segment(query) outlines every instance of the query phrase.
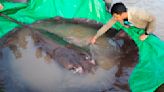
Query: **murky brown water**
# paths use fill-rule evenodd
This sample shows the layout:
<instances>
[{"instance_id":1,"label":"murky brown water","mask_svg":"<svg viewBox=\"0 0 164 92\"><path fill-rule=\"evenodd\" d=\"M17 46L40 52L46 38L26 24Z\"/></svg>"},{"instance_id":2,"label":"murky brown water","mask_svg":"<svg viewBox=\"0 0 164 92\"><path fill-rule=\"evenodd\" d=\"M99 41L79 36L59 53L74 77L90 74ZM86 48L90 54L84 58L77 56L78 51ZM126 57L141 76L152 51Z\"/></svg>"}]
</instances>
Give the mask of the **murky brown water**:
<instances>
[{"instance_id":1,"label":"murky brown water","mask_svg":"<svg viewBox=\"0 0 164 92\"><path fill-rule=\"evenodd\" d=\"M49 20L47 21L42 22L34 24L33 27L38 28L40 28L48 31L52 33L54 33L58 35L68 42L80 47L88 49L90 48L91 53L92 51L92 56L96 59L98 64L102 66L104 68L110 68L110 66L114 66L112 65L118 63L114 61L118 61L117 59L119 58L120 50L117 48L108 43L108 38L105 36L101 37L97 42L96 45L88 46L90 38L94 35L97 29L92 28L88 26L75 24L66 23L62 23L56 24L56 22L49 22ZM112 58L110 61L110 57Z\"/></svg>"},{"instance_id":2,"label":"murky brown water","mask_svg":"<svg viewBox=\"0 0 164 92\"><path fill-rule=\"evenodd\" d=\"M1 75L0 80L2 80L3 85L5 92L69 92L67 91L74 92L103 92L101 91L110 92L129 92L128 81L129 76L136 62L134 59L127 59L125 53L123 57L120 49L108 43L108 37L104 36L98 40L97 44L93 46L88 46L87 44L88 38L94 34L96 29L86 26L78 24L62 23L58 23L46 21L44 23L40 22L32 26L39 28L45 29L51 33L55 33L61 36L66 40L71 43L78 46L86 48L88 51L92 53L92 57L97 61L97 65L96 69L93 73L79 74L75 74L68 70L64 68L56 62L48 52L52 52L47 49L40 48L45 46L49 48L53 48L57 46L66 46L66 44L59 41L60 40L47 39L46 36L42 38L41 42L46 44L39 45L35 43L36 39L33 38L32 34L29 29L25 29L25 28L17 30L15 34L8 37L12 38L6 46L0 49L0 73ZM53 35L46 34L50 37ZM52 42L56 43L55 46ZM37 33L35 36L37 37Z\"/></svg>"},{"instance_id":3,"label":"murky brown water","mask_svg":"<svg viewBox=\"0 0 164 92\"><path fill-rule=\"evenodd\" d=\"M124 42L123 47L119 48L113 43L108 43L109 37L105 35L100 38L96 44L97 45L88 46L88 39L95 34L97 29L85 25L68 23L64 22L55 22L52 20L45 20L44 22L40 22L31 26L38 28L43 29L49 32L46 35L40 36L37 34L33 35L33 31L31 34L30 30L25 28L17 30L16 33L11 34L7 39L11 39L7 41L4 47L0 49L0 75L1 73L0 81L2 88L7 92L67 92L68 90L72 92L104 92L129 92L128 79L131 73L137 62L137 49L130 49L135 47L134 43L131 40L120 38ZM69 71L56 62L52 57L54 57L50 54L52 48L56 48L61 46L64 47L71 46L66 43L62 42L58 39L54 38L54 33L58 35L63 38L67 41L74 45L84 48L84 51L87 50L91 53L93 58L97 61L97 67L95 71L90 73L82 74L74 74L73 72ZM36 44L36 40L35 37L40 37L41 44Z\"/></svg>"}]
</instances>

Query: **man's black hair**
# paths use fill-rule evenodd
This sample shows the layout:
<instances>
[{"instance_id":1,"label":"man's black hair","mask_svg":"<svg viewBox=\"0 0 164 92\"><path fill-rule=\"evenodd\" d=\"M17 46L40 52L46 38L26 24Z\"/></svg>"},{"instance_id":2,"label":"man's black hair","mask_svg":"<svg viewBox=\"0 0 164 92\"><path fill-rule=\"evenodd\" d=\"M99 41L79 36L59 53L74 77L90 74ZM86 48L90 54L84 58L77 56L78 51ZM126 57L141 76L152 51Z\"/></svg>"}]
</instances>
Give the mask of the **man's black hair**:
<instances>
[{"instance_id":1,"label":"man's black hair","mask_svg":"<svg viewBox=\"0 0 164 92\"><path fill-rule=\"evenodd\" d=\"M123 3L120 2L118 3L113 4L112 9L111 7L111 12L112 16L114 13L118 14L122 14L123 12L127 12L127 8L126 7Z\"/></svg>"}]
</instances>

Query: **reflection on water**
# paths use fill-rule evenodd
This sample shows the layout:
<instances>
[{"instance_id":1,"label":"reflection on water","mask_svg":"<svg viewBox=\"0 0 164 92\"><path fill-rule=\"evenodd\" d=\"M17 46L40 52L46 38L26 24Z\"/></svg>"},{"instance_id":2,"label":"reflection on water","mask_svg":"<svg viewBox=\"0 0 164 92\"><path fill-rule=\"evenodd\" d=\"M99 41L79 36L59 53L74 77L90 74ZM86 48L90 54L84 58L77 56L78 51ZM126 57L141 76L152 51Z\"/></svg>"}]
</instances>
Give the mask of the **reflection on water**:
<instances>
[{"instance_id":1,"label":"reflection on water","mask_svg":"<svg viewBox=\"0 0 164 92\"><path fill-rule=\"evenodd\" d=\"M95 52L96 58L101 60L102 63L103 61L103 57L108 60L110 58L112 63L107 63L100 64L100 68L98 65L96 71L93 73L81 74L74 74L71 72L65 69L55 62L51 55L50 55L35 44L33 43L35 42L31 36L31 35L30 31L26 29L22 29L18 34L17 36L18 38L10 45L0 50L0 72L1 76L0 80L2 79L4 84L4 88L6 92L69 92L100 92L106 90L106 92L127 92L124 88L118 87L121 86L116 84L118 83L122 83L126 85L127 85L127 77L121 79L121 77L117 79L115 75L118 70L118 68L117 63L113 63L112 58L114 56L112 56L107 59L107 58L109 56L103 56L103 55L107 54L104 49L99 49L95 46L92 50L93 52L97 49L97 52ZM105 69L101 66L105 66L109 68ZM110 53L107 55L111 55L115 53ZM101 55L102 57L96 57ZM132 72L129 69L128 72Z\"/></svg>"},{"instance_id":2,"label":"reflection on water","mask_svg":"<svg viewBox=\"0 0 164 92\"><path fill-rule=\"evenodd\" d=\"M40 48L37 48L35 54L37 58L41 58L43 55L41 46Z\"/></svg>"},{"instance_id":3,"label":"reflection on water","mask_svg":"<svg viewBox=\"0 0 164 92\"><path fill-rule=\"evenodd\" d=\"M90 92L93 91L99 91L104 89L108 89L110 86L114 81L114 77L116 70L117 72L117 68L116 66L111 69L112 70L107 71L100 68L97 70L95 74L89 74L85 76L81 75L76 75L63 69L60 67L54 62L49 63L45 63L45 59L46 55L47 54L43 53L43 56L45 56L38 59L35 55L36 48L37 47L33 46L32 39L29 37L27 37L28 40L27 49L21 49L20 52L22 55L22 57L16 58L14 54L9 48L5 48L1 51L3 52L5 57L3 58L1 62L3 62L7 63L6 67L7 73L6 71L2 72L7 76L4 77L8 77L10 78L6 80L9 81L5 83L6 89L14 90L11 92L24 92L21 90L25 90L27 89L42 92L49 92L53 91L60 92L65 92L68 90L73 91L77 91L81 90L81 92L86 91ZM8 80L13 80L11 81Z\"/></svg>"},{"instance_id":4,"label":"reflection on water","mask_svg":"<svg viewBox=\"0 0 164 92\"><path fill-rule=\"evenodd\" d=\"M20 49L18 49L16 45L12 45L8 48L10 48L14 54L16 59L23 57L22 56L21 51L20 53Z\"/></svg>"}]
</instances>

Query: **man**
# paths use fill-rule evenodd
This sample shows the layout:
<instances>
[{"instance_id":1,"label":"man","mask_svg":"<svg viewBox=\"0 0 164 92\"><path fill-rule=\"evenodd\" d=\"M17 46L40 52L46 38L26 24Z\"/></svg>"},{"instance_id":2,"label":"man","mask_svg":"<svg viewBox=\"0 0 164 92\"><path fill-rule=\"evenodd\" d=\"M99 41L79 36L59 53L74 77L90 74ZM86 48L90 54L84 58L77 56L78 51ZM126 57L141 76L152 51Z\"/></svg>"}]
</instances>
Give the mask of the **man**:
<instances>
[{"instance_id":1,"label":"man","mask_svg":"<svg viewBox=\"0 0 164 92\"><path fill-rule=\"evenodd\" d=\"M155 29L155 20L156 20L154 16L150 13L144 10L137 8L129 8L127 9L125 5L122 3L115 3L111 8L111 13L113 16L109 21L109 22L100 28L97 33L91 40L91 44L94 44L98 38L99 37L103 34L110 28L111 28L113 24L114 24L118 21L123 25L127 27L128 26L124 25L124 20L128 20L133 25L138 28L145 29L145 34L143 34L140 36L140 40L142 40L142 41L146 39L150 33L154 31Z\"/></svg>"}]
</instances>

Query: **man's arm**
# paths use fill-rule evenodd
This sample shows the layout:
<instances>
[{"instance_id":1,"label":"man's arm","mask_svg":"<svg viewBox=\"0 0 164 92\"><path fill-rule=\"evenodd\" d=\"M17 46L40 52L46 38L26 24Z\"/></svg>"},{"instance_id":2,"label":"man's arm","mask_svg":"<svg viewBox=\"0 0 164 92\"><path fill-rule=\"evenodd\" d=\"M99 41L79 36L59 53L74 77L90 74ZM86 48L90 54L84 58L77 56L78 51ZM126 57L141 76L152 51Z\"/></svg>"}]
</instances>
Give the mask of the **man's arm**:
<instances>
[{"instance_id":1,"label":"man's arm","mask_svg":"<svg viewBox=\"0 0 164 92\"><path fill-rule=\"evenodd\" d=\"M97 39L102 35L110 28L113 27L111 26L117 22L113 19L115 18L113 18L111 19L106 23L108 24L103 25L97 32L95 36L92 38L91 43L94 44Z\"/></svg>"},{"instance_id":2,"label":"man's arm","mask_svg":"<svg viewBox=\"0 0 164 92\"><path fill-rule=\"evenodd\" d=\"M147 25L145 29L147 29L144 31L146 31L144 35L143 33L140 37L140 40L144 41L148 36L148 34L153 33L151 32L155 31L156 21L156 19L154 15L149 12L145 10L140 8L141 9L138 9L136 13L139 18L147 22Z\"/></svg>"},{"instance_id":3,"label":"man's arm","mask_svg":"<svg viewBox=\"0 0 164 92\"><path fill-rule=\"evenodd\" d=\"M137 14L141 14L139 17L144 20L148 22L146 29L146 31L148 34L153 32L154 30L155 32L156 23L156 19L154 15L149 12L145 10L139 10L141 11Z\"/></svg>"},{"instance_id":4,"label":"man's arm","mask_svg":"<svg viewBox=\"0 0 164 92\"><path fill-rule=\"evenodd\" d=\"M149 22L147 26L146 31L148 34L153 32L154 30L155 32L156 22L156 18L154 16L150 16L149 19L150 17Z\"/></svg>"}]
</instances>

